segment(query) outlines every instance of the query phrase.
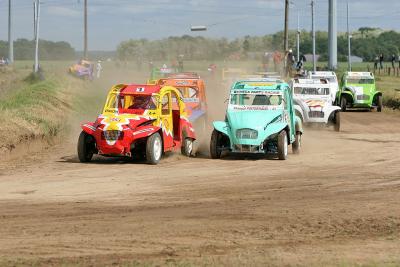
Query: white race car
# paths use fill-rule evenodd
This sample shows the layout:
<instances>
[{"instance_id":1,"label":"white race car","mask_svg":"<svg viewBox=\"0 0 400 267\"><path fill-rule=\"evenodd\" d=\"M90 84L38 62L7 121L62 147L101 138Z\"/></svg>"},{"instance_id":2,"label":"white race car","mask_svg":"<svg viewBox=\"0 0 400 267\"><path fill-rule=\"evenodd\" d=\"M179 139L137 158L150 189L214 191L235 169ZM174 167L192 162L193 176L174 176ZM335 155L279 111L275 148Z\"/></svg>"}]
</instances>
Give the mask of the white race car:
<instances>
[{"instance_id":1,"label":"white race car","mask_svg":"<svg viewBox=\"0 0 400 267\"><path fill-rule=\"evenodd\" d=\"M339 85L336 73L332 71L311 71L309 72L308 73L308 78L313 79L324 79L328 80L331 87L331 93L333 104L337 103L335 102L337 98L337 96L339 89Z\"/></svg>"},{"instance_id":2,"label":"white race car","mask_svg":"<svg viewBox=\"0 0 400 267\"><path fill-rule=\"evenodd\" d=\"M340 131L340 115L341 107L333 105L334 99L331 93L331 85L327 79L291 79L291 86L293 94L294 105L296 114L301 118L303 123L324 123L327 125L333 124L336 131Z\"/></svg>"}]
</instances>

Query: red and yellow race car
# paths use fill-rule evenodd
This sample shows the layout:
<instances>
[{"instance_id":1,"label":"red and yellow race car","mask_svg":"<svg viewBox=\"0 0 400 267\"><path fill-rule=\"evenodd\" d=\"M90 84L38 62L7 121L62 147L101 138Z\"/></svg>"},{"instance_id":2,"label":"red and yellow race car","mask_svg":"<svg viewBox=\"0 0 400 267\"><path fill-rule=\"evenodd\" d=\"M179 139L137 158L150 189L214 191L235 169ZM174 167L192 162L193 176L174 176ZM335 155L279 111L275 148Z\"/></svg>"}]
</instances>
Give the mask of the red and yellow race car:
<instances>
[{"instance_id":1,"label":"red and yellow race car","mask_svg":"<svg viewBox=\"0 0 400 267\"><path fill-rule=\"evenodd\" d=\"M179 91L171 86L127 84L121 84L113 87L109 93L102 113L94 123L85 123L81 125L82 129L78 142L78 157L81 162L89 162L94 154L98 154L106 156L145 157L148 163L157 164L160 160L163 153L180 149L183 155L191 156L193 152L193 143L196 137L192 126L187 117L186 108Z\"/></svg>"},{"instance_id":2,"label":"red and yellow race car","mask_svg":"<svg viewBox=\"0 0 400 267\"><path fill-rule=\"evenodd\" d=\"M158 85L163 86L172 86L178 89L182 95L183 101L186 105L188 111L189 119L191 122L200 127L205 127L207 119L207 106L206 99L205 84L203 80L196 73L190 72L181 73L173 74L163 79L159 79L157 82Z\"/></svg>"}]
</instances>

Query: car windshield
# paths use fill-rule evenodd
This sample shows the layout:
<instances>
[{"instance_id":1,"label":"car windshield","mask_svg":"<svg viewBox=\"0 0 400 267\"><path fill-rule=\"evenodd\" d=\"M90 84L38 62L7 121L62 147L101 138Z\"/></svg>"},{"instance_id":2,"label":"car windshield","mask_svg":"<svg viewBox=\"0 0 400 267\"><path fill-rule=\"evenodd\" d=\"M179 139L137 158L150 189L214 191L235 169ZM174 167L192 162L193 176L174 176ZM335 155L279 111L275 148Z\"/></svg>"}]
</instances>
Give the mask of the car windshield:
<instances>
[{"instance_id":1,"label":"car windshield","mask_svg":"<svg viewBox=\"0 0 400 267\"><path fill-rule=\"evenodd\" d=\"M366 78L348 78L347 81L348 84L374 84L374 79Z\"/></svg>"},{"instance_id":2,"label":"car windshield","mask_svg":"<svg viewBox=\"0 0 400 267\"><path fill-rule=\"evenodd\" d=\"M138 94L121 95L111 94L107 100L106 105L106 109L118 109L118 113L131 113L138 110L144 111L145 110L153 110L157 108L158 103L157 96Z\"/></svg>"},{"instance_id":3,"label":"car windshield","mask_svg":"<svg viewBox=\"0 0 400 267\"><path fill-rule=\"evenodd\" d=\"M242 106L275 106L273 107L281 106L283 102L283 97L281 94L277 93L272 93L260 91L256 92L243 92L232 93L230 99L230 103L231 105Z\"/></svg>"},{"instance_id":4,"label":"car windshield","mask_svg":"<svg viewBox=\"0 0 400 267\"><path fill-rule=\"evenodd\" d=\"M315 88L299 87L295 87L294 90L294 94L303 95L329 95L329 88Z\"/></svg>"}]
</instances>

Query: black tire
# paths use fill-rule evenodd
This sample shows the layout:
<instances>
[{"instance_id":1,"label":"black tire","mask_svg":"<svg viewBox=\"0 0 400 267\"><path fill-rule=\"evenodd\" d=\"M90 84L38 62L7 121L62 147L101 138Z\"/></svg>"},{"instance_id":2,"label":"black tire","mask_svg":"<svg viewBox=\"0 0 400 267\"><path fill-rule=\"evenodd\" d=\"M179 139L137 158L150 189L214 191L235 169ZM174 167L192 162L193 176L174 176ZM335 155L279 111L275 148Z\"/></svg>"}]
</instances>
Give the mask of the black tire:
<instances>
[{"instance_id":1,"label":"black tire","mask_svg":"<svg viewBox=\"0 0 400 267\"><path fill-rule=\"evenodd\" d=\"M83 131L82 131L79 136L77 147L77 149L79 161L83 163L90 162L93 156L94 152L94 141L92 136Z\"/></svg>"},{"instance_id":2,"label":"black tire","mask_svg":"<svg viewBox=\"0 0 400 267\"><path fill-rule=\"evenodd\" d=\"M285 130L284 130L280 132L278 136L278 158L281 160L285 160L287 159L288 149L288 145L287 134Z\"/></svg>"},{"instance_id":3,"label":"black tire","mask_svg":"<svg viewBox=\"0 0 400 267\"><path fill-rule=\"evenodd\" d=\"M220 144L219 139L220 141L220 135L221 135L218 131L214 129L211 136L210 145L210 155L212 159L217 159L221 158L221 151L219 148Z\"/></svg>"},{"instance_id":4,"label":"black tire","mask_svg":"<svg viewBox=\"0 0 400 267\"><path fill-rule=\"evenodd\" d=\"M301 148L301 133L299 132L296 133L295 141L292 145L292 150L293 154L300 154Z\"/></svg>"},{"instance_id":5,"label":"black tire","mask_svg":"<svg viewBox=\"0 0 400 267\"><path fill-rule=\"evenodd\" d=\"M184 138L183 142L182 143L181 149L181 153L186 156L189 157L193 156L193 152L194 140L191 138Z\"/></svg>"},{"instance_id":6,"label":"black tire","mask_svg":"<svg viewBox=\"0 0 400 267\"><path fill-rule=\"evenodd\" d=\"M345 97L341 97L340 105L341 109L342 112L346 112L347 108L347 99Z\"/></svg>"},{"instance_id":7,"label":"black tire","mask_svg":"<svg viewBox=\"0 0 400 267\"><path fill-rule=\"evenodd\" d=\"M341 123L341 113L342 112L338 111L336 113L335 111L334 118L334 130L338 132L340 131Z\"/></svg>"},{"instance_id":8,"label":"black tire","mask_svg":"<svg viewBox=\"0 0 400 267\"><path fill-rule=\"evenodd\" d=\"M381 95L377 96L377 112L381 112L382 110L383 104L383 100Z\"/></svg>"},{"instance_id":9,"label":"black tire","mask_svg":"<svg viewBox=\"0 0 400 267\"><path fill-rule=\"evenodd\" d=\"M154 165L158 164L161 158L163 151L163 145L161 137L159 133L157 132L152 135L147 139L146 144L146 159L148 164Z\"/></svg>"}]
</instances>

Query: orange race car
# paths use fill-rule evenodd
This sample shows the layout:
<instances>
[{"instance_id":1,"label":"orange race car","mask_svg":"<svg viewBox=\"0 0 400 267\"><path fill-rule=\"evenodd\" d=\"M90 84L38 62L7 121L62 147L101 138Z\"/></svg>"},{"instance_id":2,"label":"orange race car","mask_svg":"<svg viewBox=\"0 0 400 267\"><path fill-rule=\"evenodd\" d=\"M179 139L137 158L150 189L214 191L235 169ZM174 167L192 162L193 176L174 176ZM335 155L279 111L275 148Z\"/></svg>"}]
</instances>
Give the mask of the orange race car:
<instances>
[{"instance_id":1,"label":"orange race car","mask_svg":"<svg viewBox=\"0 0 400 267\"><path fill-rule=\"evenodd\" d=\"M178 89L181 93L183 98L183 102L185 103L187 108L190 121L196 125L201 127L205 127L207 120L207 109L205 88L205 84L198 74L191 72L180 73L172 74L166 78L160 79L157 82L158 85L163 86L172 86Z\"/></svg>"}]
</instances>

